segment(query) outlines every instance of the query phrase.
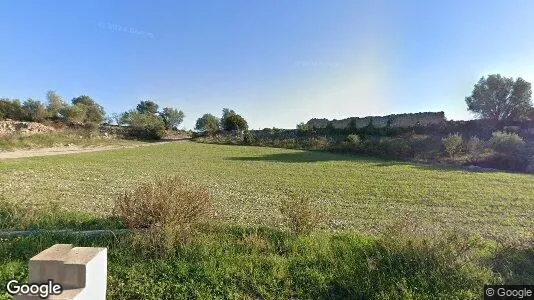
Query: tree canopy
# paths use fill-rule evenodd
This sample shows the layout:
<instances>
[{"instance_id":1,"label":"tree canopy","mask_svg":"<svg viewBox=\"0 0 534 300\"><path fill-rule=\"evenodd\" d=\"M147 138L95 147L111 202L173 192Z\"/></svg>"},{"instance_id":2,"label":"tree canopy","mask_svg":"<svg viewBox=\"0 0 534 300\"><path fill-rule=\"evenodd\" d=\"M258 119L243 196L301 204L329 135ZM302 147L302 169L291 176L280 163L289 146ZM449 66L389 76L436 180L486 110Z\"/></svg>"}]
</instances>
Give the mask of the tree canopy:
<instances>
[{"instance_id":1,"label":"tree canopy","mask_svg":"<svg viewBox=\"0 0 534 300\"><path fill-rule=\"evenodd\" d=\"M47 109L49 117L53 120L59 119L61 118L61 114L60 113L67 105L58 94L54 91L51 90L47 92Z\"/></svg>"},{"instance_id":2,"label":"tree canopy","mask_svg":"<svg viewBox=\"0 0 534 300\"><path fill-rule=\"evenodd\" d=\"M165 107L160 114L163 119L165 123L166 129L170 130L174 128L176 128L182 123L185 116L183 112L183 111L170 107Z\"/></svg>"},{"instance_id":3,"label":"tree canopy","mask_svg":"<svg viewBox=\"0 0 534 300\"><path fill-rule=\"evenodd\" d=\"M220 122L218 118L211 114L204 114L203 116L199 118L196 122L195 129L206 133L211 134L216 133L219 129Z\"/></svg>"},{"instance_id":4,"label":"tree canopy","mask_svg":"<svg viewBox=\"0 0 534 300\"><path fill-rule=\"evenodd\" d=\"M225 131L232 131L236 130L239 131L246 130L248 129L248 125L245 119L241 116L237 114L234 110L227 108L223 108L222 112L222 116L220 122L221 129Z\"/></svg>"},{"instance_id":5,"label":"tree canopy","mask_svg":"<svg viewBox=\"0 0 534 300\"><path fill-rule=\"evenodd\" d=\"M45 106L41 101L35 100L31 99L28 99L23 103L22 108L24 112L24 119L28 121L31 121L40 122L46 119L47 115L47 111Z\"/></svg>"},{"instance_id":6,"label":"tree canopy","mask_svg":"<svg viewBox=\"0 0 534 300\"><path fill-rule=\"evenodd\" d=\"M222 125L224 130L227 131L241 131L246 130L248 129L248 125L245 119L241 116L237 114L232 114L222 120Z\"/></svg>"},{"instance_id":7,"label":"tree canopy","mask_svg":"<svg viewBox=\"0 0 534 300\"><path fill-rule=\"evenodd\" d=\"M72 99L71 102L73 106L68 108L65 113L69 115L69 117L65 116L69 123L77 123L83 125L96 125L101 124L104 120L105 116L105 112L102 106L97 103L90 97L86 95L82 95Z\"/></svg>"},{"instance_id":8,"label":"tree canopy","mask_svg":"<svg viewBox=\"0 0 534 300\"><path fill-rule=\"evenodd\" d=\"M510 121L518 121L526 119L529 112L532 107L531 98L531 84L520 78L516 79L503 77L497 74L487 76L487 78L482 77L475 85L471 95L465 99L468 109L484 119L501 121L505 120Z\"/></svg>"},{"instance_id":9,"label":"tree canopy","mask_svg":"<svg viewBox=\"0 0 534 300\"><path fill-rule=\"evenodd\" d=\"M146 101L142 101L138 104L136 108L139 113L156 114L158 111L159 105L152 101L148 100Z\"/></svg>"}]
</instances>

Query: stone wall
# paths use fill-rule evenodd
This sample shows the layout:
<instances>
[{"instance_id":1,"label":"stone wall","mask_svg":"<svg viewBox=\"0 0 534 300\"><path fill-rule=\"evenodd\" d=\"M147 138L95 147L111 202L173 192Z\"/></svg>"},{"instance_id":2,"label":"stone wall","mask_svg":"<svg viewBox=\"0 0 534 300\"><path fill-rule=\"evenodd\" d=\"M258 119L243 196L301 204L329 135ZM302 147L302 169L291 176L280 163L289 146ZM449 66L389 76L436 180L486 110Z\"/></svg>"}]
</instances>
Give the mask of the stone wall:
<instances>
[{"instance_id":1,"label":"stone wall","mask_svg":"<svg viewBox=\"0 0 534 300\"><path fill-rule=\"evenodd\" d=\"M355 117L339 120L317 119L315 118L308 121L307 125L311 127L320 128L325 128L330 121L334 128L341 129L349 127L352 123L357 128L362 128L369 125L372 121L373 126L377 128L386 127L388 124L392 127L410 127L418 125L425 126L436 124L439 124L446 121L444 112L424 112L422 113L396 114L385 116L370 116L362 118Z\"/></svg>"}]
</instances>

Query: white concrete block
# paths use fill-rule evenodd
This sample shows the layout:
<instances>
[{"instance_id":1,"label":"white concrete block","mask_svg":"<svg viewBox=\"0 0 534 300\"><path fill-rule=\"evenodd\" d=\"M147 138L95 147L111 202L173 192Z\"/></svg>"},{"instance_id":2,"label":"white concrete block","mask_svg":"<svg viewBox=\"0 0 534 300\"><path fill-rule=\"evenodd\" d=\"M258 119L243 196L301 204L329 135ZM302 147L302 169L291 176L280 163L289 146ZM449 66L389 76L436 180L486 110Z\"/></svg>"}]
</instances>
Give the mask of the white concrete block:
<instances>
[{"instance_id":1,"label":"white concrete block","mask_svg":"<svg viewBox=\"0 0 534 300\"><path fill-rule=\"evenodd\" d=\"M105 299L106 295L107 277L107 248L74 247L68 244L57 244L45 250L32 258L29 263L29 283L46 283L50 280L62 285L63 289L63 293L59 295L52 295L47 299L59 299L96 300ZM24 296L15 296L15 299L38 299L38 296Z\"/></svg>"}]
</instances>

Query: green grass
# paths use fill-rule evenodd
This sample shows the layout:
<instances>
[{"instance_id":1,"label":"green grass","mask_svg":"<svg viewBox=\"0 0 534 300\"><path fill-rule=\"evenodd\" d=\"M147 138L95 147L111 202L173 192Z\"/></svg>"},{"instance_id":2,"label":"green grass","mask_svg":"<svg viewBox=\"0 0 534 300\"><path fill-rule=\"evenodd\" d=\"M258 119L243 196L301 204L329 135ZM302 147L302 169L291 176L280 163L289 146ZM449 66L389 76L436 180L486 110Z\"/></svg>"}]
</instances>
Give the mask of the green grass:
<instances>
[{"instance_id":1,"label":"green grass","mask_svg":"<svg viewBox=\"0 0 534 300\"><path fill-rule=\"evenodd\" d=\"M328 153L256 147L216 145L191 143L173 143L162 145L91 153L7 160L0 162L0 193L6 200L41 206L51 202L59 209L98 216L109 216L117 196L142 181L151 180L163 174L182 174L202 182L211 188L220 219L233 224L281 227L282 218L277 209L281 200L291 192L307 196L319 205L327 218L324 228L334 229L355 229L365 233L374 233L397 221L407 219L437 230L461 230L487 237L512 240L531 240L534 226L534 176L499 172L477 173L390 161L385 161Z\"/></svg>"},{"instance_id":2,"label":"green grass","mask_svg":"<svg viewBox=\"0 0 534 300\"><path fill-rule=\"evenodd\" d=\"M23 281L27 278L26 264L29 258L40 251L56 243L69 243L85 246L108 247L108 299L211 299L215 298L236 299L366 299L480 299L483 284L505 282L525 283L533 274L532 251L506 253L507 257L514 255L526 263L521 266L531 269L520 269L525 273L509 278L501 278L492 272L491 267L503 250L468 239L452 238L426 243L416 239L411 242L394 237L374 238L348 233L320 233L307 237L297 237L274 229L231 227L222 228L210 227L200 232L192 242L181 247L167 257L146 259L132 246L128 236L86 237L47 236L7 240L0 244L0 285L13 278ZM517 267L507 262L499 264L502 268Z\"/></svg>"},{"instance_id":3,"label":"green grass","mask_svg":"<svg viewBox=\"0 0 534 300\"><path fill-rule=\"evenodd\" d=\"M499 172L481 173L326 153L269 148L188 143L171 143L152 146L91 153L5 160L0 163L0 228L8 230L46 228L92 229L121 228L122 224L111 215L113 203L117 196L144 181L171 174L185 175L206 185L213 193L218 222L204 226L188 243L160 256L147 256L150 251L139 249L128 235L92 237L53 235L0 239L0 286L11 279L27 280L27 265L29 258L56 243L70 243L80 246L109 247L108 297L114 299L210 298L269 299L344 299L480 299L483 284L494 283L526 284L534 282L534 251L532 244L534 221L534 176ZM293 236L286 231L278 206L290 194L306 195L320 207L325 220L321 230L309 236ZM0 289L0 300L8 296Z\"/></svg>"}]
</instances>

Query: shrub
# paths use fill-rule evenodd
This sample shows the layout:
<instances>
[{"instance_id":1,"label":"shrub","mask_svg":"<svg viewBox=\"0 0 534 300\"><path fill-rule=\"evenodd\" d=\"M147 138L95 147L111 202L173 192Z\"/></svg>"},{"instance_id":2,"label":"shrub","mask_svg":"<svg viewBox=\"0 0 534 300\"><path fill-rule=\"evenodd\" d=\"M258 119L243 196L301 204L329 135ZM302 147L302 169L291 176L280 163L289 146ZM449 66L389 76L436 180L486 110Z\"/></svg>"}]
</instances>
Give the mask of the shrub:
<instances>
[{"instance_id":1,"label":"shrub","mask_svg":"<svg viewBox=\"0 0 534 300\"><path fill-rule=\"evenodd\" d=\"M119 197L115 203L114 214L121 219L127 228L136 229L147 229L148 233L139 233L137 237L137 244L143 246L143 241L147 241L142 248L146 250L155 247L158 243L162 245L164 250L169 250L178 243L186 242L190 237L194 229L202 222L210 217L212 204L210 192L189 180L178 177L168 177L168 178L149 183L143 184Z\"/></svg>"},{"instance_id":2,"label":"shrub","mask_svg":"<svg viewBox=\"0 0 534 300\"><path fill-rule=\"evenodd\" d=\"M312 137L307 140L307 143L308 145L311 150L325 150L328 148L329 144L329 142L327 138L325 137Z\"/></svg>"},{"instance_id":3,"label":"shrub","mask_svg":"<svg viewBox=\"0 0 534 300\"><path fill-rule=\"evenodd\" d=\"M523 171L527 170L528 158L524 152L518 151L519 152L505 153L498 152L488 158L483 162L483 166L492 168L499 169L514 171Z\"/></svg>"},{"instance_id":4,"label":"shrub","mask_svg":"<svg viewBox=\"0 0 534 300\"><path fill-rule=\"evenodd\" d=\"M361 141L360 137L356 134L349 134L346 138L346 142L347 142L352 146L357 146L359 145Z\"/></svg>"},{"instance_id":5,"label":"shrub","mask_svg":"<svg viewBox=\"0 0 534 300\"><path fill-rule=\"evenodd\" d=\"M534 175L534 155L532 156L528 159L528 163L526 169L524 170L528 173L533 173Z\"/></svg>"},{"instance_id":6,"label":"shrub","mask_svg":"<svg viewBox=\"0 0 534 300\"><path fill-rule=\"evenodd\" d=\"M322 216L316 206L307 198L300 196L293 196L292 198L283 200L279 209L285 220L285 221L291 232L298 235L303 234L309 234L317 228L322 219Z\"/></svg>"},{"instance_id":7,"label":"shrub","mask_svg":"<svg viewBox=\"0 0 534 300\"><path fill-rule=\"evenodd\" d=\"M153 139L158 140L162 138L165 134L165 124L161 117L156 116L151 114L146 114L144 113L132 112L129 117L130 126L129 130L132 137L143 139Z\"/></svg>"},{"instance_id":8,"label":"shrub","mask_svg":"<svg viewBox=\"0 0 534 300\"><path fill-rule=\"evenodd\" d=\"M498 152L505 153L515 152L519 150L523 147L525 143L522 138L515 133L500 132L493 132L489 143L494 150Z\"/></svg>"},{"instance_id":9,"label":"shrub","mask_svg":"<svg viewBox=\"0 0 534 300\"><path fill-rule=\"evenodd\" d=\"M467 151L469 156L472 161L478 161L483 153L485 149L485 142L477 137L478 136L472 136L467 143Z\"/></svg>"},{"instance_id":10,"label":"shrub","mask_svg":"<svg viewBox=\"0 0 534 300\"><path fill-rule=\"evenodd\" d=\"M413 157L415 153L411 144L407 141L405 139L384 137L380 138L376 137L374 137L364 140L358 148L362 153L375 156L398 159L404 159L408 158Z\"/></svg>"},{"instance_id":11,"label":"shrub","mask_svg":"<svg viewBox=\"0 0 534 300\"><path fill-rule=\"evenodd\" d=\"M243 143L247 145L252 145L256 142L256 138L255 137L250 131L245 131L243 135Z\"/></svg>"},{"instance_id":12,"label":"shrub","mask_svg":"<svg viewBox=\"0 0 534 300\"><path fill-rule=\"evenodd\" d=\"M409 158L414 156L414 151L412 147L408 141L404 139L382 137L379 141L379 150L382 155L389 158L404 159Z\"/></svg>"},{"instance_id":13,"label":"shrub","mask_svg":"<svg viewBox=\"0 0 534 300\"><path fill-rule=\"evenodd\" d=\"M454 134L450 134L446 137L442 139L442 141L445 151L448 155L452 158L460 152L462 148L463 142L463 140L460 134L456 133Z\"/></svg>"}]
</instances>

